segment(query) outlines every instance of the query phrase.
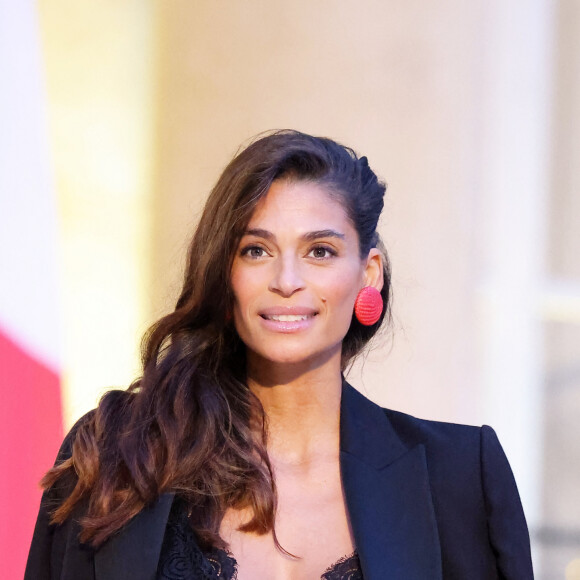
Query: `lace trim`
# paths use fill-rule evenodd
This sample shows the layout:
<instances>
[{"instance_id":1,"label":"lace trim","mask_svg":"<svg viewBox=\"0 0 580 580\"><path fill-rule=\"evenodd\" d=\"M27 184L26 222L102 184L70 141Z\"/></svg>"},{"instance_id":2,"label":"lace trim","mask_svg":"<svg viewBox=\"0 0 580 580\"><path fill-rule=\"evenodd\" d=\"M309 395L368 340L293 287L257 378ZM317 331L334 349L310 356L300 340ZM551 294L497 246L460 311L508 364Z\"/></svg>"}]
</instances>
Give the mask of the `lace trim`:
<instances>
[{"instance_id":1,"label":"lace trim","mask_svg":"<svg viewBox=\"0 0 580 580\"><path fill-rule=\"evenodd\" d=\"M230 580L237 580L237 562L231 553L219 548L214 548L204 554L198 546L185 509L174 505L170 513L164 538L157 573L157 580ZM352 554L344 556L327 568L321 576L321 580L363 580L358 554L356 550Z\"/></svg>"},{"instance_id":2,"label":"lace trim","mask_svg":"<svg viewBox=\"0 0 580 580\"><path fill-rule=\"evenodd\" d=\"M157 571L157 580L222 580L236 580L237 576L236 561L226 553L215 549L206 555L200 549L196 541L194 532L190 525L186 511L175 502L169 517L165 533Z\"/></svg>"},{"instance_id":3,"label":"lace trim","mask_svg":"<svg viewBox=\"0 0 580 580\"><path fill-rule=\"evenodd\" d=\"M346 555L327 568L321 576L321 580L363 580L362 571L360 565L360 561L356 549L352 554Z\"/></svg>"},{"instance_id":4,"label":"lace trim","mask_svg":"<svg viewBox=\"0 0 580 580\"><path fill-rule=\"evenodd\" d=\"M218 580L237 580L237 562L230 552L220 549L214 549L210 552L205 554L207 559L213 568Z\"/></svg>"}]
</instances>

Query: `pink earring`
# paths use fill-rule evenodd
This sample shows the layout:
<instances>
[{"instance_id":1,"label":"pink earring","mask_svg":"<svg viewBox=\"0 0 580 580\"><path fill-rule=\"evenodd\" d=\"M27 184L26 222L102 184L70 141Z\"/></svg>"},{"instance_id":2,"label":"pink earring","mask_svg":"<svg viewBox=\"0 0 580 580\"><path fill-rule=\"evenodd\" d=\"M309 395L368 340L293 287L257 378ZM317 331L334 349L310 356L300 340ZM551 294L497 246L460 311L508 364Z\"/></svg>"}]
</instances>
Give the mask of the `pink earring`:
<instances>
[{"instance_id":1,"label":"pink earring","mask_svg":"<svg viewBox=\"0 0 580 580\"><path fill-rule=\"evenodd\" d=\"M383 308L383 300L381 294L375 287L368 286L361 289L357 296L354 307L354 312L357 319L362 325L369 326L373 325L380 319Z\"/></svg>"}]
</instances>

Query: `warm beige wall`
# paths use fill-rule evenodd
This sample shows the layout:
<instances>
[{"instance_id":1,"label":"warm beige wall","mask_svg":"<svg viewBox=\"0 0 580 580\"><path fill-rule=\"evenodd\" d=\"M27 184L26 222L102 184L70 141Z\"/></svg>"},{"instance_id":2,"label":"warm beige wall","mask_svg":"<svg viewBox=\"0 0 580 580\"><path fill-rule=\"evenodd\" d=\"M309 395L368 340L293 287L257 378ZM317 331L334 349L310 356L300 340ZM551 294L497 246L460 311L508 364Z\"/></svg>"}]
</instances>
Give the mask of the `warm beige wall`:
<instances>
[{"instance_id":1,"label":"warm beige wall","mask_svg":"<svg viewBox=\"0 0 580 580\"><path fill-rule=\"evenodd\" d=\"M154 26L153 2L130 0L103 3L92 0L40 0L39 10L48 99L47 104L53 167L58 199L60 240L63 347L63 394L65 423L67 428L82 414L96 405L99 396L110 386L127 386L138 372L139 339L146 326L148 307L150 205L153 130Z\"/></svg>"},{"instance_id":2,"label":"warm beige wall","mask_svg":"<svg viewBox=\"0 0 580 580\"><path fill-rule=\"evenodd\" d=\"M557 58L557 67L555 73L554 107L555 111L552 136L554 151L551 189L555 202L551 207L551 217L555 226L550 230L551 238L549 268L556 278L574 278L580 284L580 261L577 256L580 249L580 228L578 228L578 216L580 216L580 172L578 168L580 156L580 3L576 0L560 0L557 16L558 33L555 40L555 50ZM576 310L576 319L580 321L580 304Z\"/></svg>"},{"instance_id":3,"label":"warm beige wall","mask_svg":"<svg viewBox=\"0 0 580 580\"><path fill-rule=\"evenodd\" d=\"M321 1L231 3L182 1L159 4L162 30L158 103L155 264L154 268L155 312L164 311L177 289L184 241L191 230L201 203L221 170L242 142L263 130L288 127L336 138L368 156L374 169L390 183L382 229L393 263L395 286L395 347L388 357L384 349L373 353L366 364L364 388L375 400L425 416L468 421L477 419L478 384L474 383L473 296L471 292L475 274L474 251L469 233L476 223L476 206L472 191L479 81L478 70L474 67L480 48L477 3L447 0L442 3L404 3L366 2L363 7L349 2Z\"/></svg>"}]
</instances>

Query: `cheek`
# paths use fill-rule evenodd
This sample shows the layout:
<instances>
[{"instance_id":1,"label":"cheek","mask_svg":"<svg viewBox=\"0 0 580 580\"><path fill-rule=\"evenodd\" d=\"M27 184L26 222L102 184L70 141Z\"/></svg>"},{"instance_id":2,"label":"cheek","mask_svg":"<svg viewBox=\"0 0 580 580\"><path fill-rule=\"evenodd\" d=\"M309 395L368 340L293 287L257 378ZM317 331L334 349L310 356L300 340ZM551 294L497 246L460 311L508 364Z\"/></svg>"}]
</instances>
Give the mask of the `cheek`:
<instances>
[{"instance_id":1,"label":"cheek","mask_svg":"<svg viewBox=\"0 0 580 580\"><path fill-rule=\"evenodd\" d=\"M329 280L323 285L321 285L320 293L329 310L336 314L339 312L350 320L358 292L360 288L358 271L346 274L338 275Z\"/></svg>"},{"instance_id":2,"label":"cheek","mask_svg":"<svg viewBox=\"0 0 580 580\"><path fill-rule=\"evenodd\" d=\"M242 315L247 312L254 300L259 296L261 285L259 277L256 273L251 271L247 268L239 268L233 267L231 274L231 285L234 298L234 313L238 315Z\"/></svg>"},{"instance_id":3,"label":"cheek","mask_svg":"<svg viewBox=\"0 0 580 580\"><path fill-rule=\"evenodd\" d=\"M244 319L244 312L246 312L251 299L251 288L250 283L251 281L239 273L232 272L231 283L234 297L232 317L234 326L239 336L243 342L246 342L246 334L245 330L246 326Z\"/></svg>"}]
</instances>

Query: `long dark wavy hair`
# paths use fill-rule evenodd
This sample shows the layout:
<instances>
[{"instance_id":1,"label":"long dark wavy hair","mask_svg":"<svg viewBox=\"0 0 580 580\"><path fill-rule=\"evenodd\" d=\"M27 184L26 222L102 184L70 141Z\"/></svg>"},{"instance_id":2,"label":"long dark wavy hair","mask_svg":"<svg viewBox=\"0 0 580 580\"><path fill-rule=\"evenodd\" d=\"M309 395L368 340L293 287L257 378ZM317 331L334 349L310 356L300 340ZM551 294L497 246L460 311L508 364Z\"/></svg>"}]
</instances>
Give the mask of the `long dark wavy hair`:
<instances>
[{"instance_id":1,"label":"long dark wavy hair","mask_svg":"<svg viewBox=\"0 0 580 580\"><path fill-rule=\"evenodd\" d=\"M227 508L249 508L252 518L239 529L262 534L274 530L276 506L276 487L266 448L267 422L261 403L247 387L245 349L228 314L234 303L229 278L234 255L256 206L276 179L316 182L342 203L357 230L361 259L374 247L381 249L384 259L383 312L380 320L373 326L362 326L354 316L341 348L343 370L380 328L390 309L390 267L376 228L383 205L385 186L369 167L366 158L332 140L287 130L259 136L230 162L213 188L189 248L183 287L174 311L156 322L144 336L142 356L143 374L126 391L114 390L104 395L96 410L87 415L69 435L70 455L60 459L41 481L45 489L68 482L70 492L52 513L52 523L63 523L80 503L87 506L81 521L81 541L98 546L164 492L176 492L190 507L192 526L203 545L220 545L219 526Z\"/></svg>"}]
</instances>

